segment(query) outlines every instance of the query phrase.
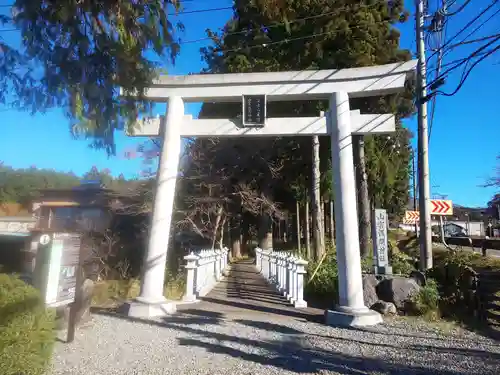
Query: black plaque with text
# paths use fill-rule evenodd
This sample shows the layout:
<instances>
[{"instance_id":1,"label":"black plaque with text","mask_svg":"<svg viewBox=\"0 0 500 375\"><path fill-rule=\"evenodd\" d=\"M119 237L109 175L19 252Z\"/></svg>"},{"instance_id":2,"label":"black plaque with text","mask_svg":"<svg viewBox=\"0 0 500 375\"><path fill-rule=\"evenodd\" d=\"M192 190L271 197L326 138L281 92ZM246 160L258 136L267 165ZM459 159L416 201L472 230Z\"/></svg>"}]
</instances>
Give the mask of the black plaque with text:
<instances>
[{"instance_id":1,"label":"black plaque with text","mask_svg":"<svg viewBox=\"0 0 500 375\"><path fill-rule=\"evenodd\" d=\"M54 242L58 241L62 242L62 255L60 273L57 295L57 304L60 305L71 303L75 300L77 285L77 274L79 271L81 240L80 234L68 233L54 233Z\"/></svg>"},{"instance_id":2,"label":"black plaque with text","mask_svg":"<svg viewBox=\"0 0 500 375\"><path fill-rule=\"evenodd\" d=\"M266 113L266 95L243 95L243 127L260 127L265 125Z\"/></svg>"}]
</instances>

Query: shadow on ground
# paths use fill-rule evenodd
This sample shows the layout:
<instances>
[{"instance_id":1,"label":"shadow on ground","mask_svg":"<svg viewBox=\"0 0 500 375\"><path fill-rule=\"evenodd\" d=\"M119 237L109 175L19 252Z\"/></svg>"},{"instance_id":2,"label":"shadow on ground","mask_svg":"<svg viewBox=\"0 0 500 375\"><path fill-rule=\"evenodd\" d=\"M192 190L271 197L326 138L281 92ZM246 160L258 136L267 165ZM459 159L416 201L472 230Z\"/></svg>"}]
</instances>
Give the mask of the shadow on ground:
<instances>
[{"instance_id":1,"label":"shadow on ground","mask_svg":"<svg viewBox=\"0 0 500 375\"><path fill-rule=\"evenodd\" d=\"M326 371L357 375L368 373L401 374L428 374L461 375L477 373L473 371L437 371L433 363L429 364L429 368L409 364L405 359L409 357L425 363L426 353L440 352L444 361L453 361L450 356L466 357L483 362L492 368L500 364L500 354L483 350L425 345L420 344L417 335L411 344L397 345L386 338L397 334L372 331L368 329L362 330L371 340L363 340L356 338L342 337L343 331L325 330L336 334L328 335L311 334L279 323L292 320L323 322L323 311L312 309L298 310L288 306L285 299L274 293L269 285L254 270L250 262L246 261L234 266L231 275L226 282L220 284L198 304L179 306L179 314L155 321L132 318L120 315L113 311L93 309L93 313L109 315L139 323L169 328L183 333L189 337L177 337L178 345L203 348L208 352L227 355L241 360L296 373L318 373ZM314 344L317 339L323 344L346 343L353 347L356 353L363 347L375 346L384 348L387 353L399 353L385 358L378 358L350 355ZM244 326L279 334L279 339L262 339L249 335L245 336ZM221 333L230 325L234 334ZM400 336L412 337L403 331ZM446 367L443 361L441 367ZM440 338L432 337L435 341ZM242 334L238 335L238 329Z\"/></svg>"},{"instance_id":2,"label":"shadow on ground","mask_svg":"<svg viewBox=\"0 0 500 375\"><path fill-rule=\"evenodd\" d=\"M178 338L178 345L183 346L191 346L204 348L207 352L227 355L246 361L268 366L273 366L282 370L299 373L319 373L323 371L333 371L343 374L381 373L394 375L407 374L425 374L462 375L475 373L466 371L438 371L434 368L427 368L400 363L386 359L380 359L348 355L334 351L311 347L305 344L303 339L310 335L299 330L275 323L246 320L225 321L224 317L198 310L184 310L181 316L174 316L166 318L161 321L153 321L127 317L104 311L100 311L95 313L113 316L142 324L160 326L189 334L190 338ZM251 339L239 336L216 332L211 332L191 326L209 324L227 324L235 323L283 334L283 339L267 341ZM443 356L452 355L466 356L474 360L492 363L500 363L500 354L482 350L458 348L445 348L437 346L415 344L404 350L420 352L412 355L418 358L424 356L426 352L441 352ZM336 336L321 336L333 340L341 340L356 344L380 346L385 347L389 350L397 350L402 348L397 345L380 343L374 332L374 341L357 340ZM242 350L237 347L242 345L251 347L251 350Z\"/></svg>"}]
</instances>

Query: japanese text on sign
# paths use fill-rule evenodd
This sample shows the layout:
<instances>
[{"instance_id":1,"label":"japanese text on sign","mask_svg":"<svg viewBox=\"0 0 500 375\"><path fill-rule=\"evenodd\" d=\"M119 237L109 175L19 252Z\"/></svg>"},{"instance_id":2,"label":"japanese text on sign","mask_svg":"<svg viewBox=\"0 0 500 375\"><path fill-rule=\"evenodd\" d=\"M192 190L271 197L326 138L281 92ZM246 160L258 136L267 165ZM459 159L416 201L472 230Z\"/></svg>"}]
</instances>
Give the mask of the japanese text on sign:
<instances>
[{"instance_id":1,"label":"japanese text on sign","mask_svg":"<svg viewBox=\"0 0 500 375\"><path fill-rule=\"evenodd\" d=\"M374 216L374 253L376 262L378 267L384 267L388 265L388 253L387 230L387 215L386 210L382 209L375 209Z\"/></svg>"},{"instance_id":2,"label":"japanese text on sign","mask_svg":"<svg viewBox=\"0 0 500 375\"><path fill-rule=\"evenodd\" d=\"M244 95L243 98L243 125L250 126L261 126L265 125L266 111L266 99L265 95Z\"/></svg>"}]
</instances>

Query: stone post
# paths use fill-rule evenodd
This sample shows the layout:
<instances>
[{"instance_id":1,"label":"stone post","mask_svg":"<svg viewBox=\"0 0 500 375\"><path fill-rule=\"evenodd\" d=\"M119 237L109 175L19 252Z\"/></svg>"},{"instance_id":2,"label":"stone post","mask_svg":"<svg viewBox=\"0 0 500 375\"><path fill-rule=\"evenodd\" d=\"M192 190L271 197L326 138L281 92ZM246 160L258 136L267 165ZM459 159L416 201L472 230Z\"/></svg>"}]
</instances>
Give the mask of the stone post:
<instances>
[{"instance_id":1,"label":"stone post","mask_svg":"<svg viewBox=\"0 0 500 375\"><path fill-rule=\"evenodd\" d=\"M308 262L304 260L300 259L295 262L296 266L297 292L294 304L294 308L307 308L307 302L303 299L304 285L304 276L306 273L305 267L307 266Z\"/></svg>"},{"instance_id":2,"label":"stone post","mask_svg":"<svg viewBox=\"0 0 500 375\"><path fill-rule=\"evenodd\" d=\"M288 266L290 253L287 252L285 255L284 260L283 279L284 279L283 294L286 298L286 296L288 292Z\"/></svg>"},{"instance_id":3,"label":"stone post","mask_svg":"<svg viewBox=\"0 0 500 375\"><path fill-rule=\"evenodd\" d=\"M201 291L202 293L202 288L204 287L206 275L205 277L205 264L206 262L204 250L201 250L199 253L198 266L196 276L196 290L197 296L200 296Z\"/></svg>"},{"instance_id":4,"label":"stone post","mask_svg":"<svg viewBox=\"0 0 500 375\"><path fill-rule=\"evenodd\" d=\"M287 281L288 279L288 285L287 298L290 302L294 303L292 302L293 296L293 266L295 258L291 255L288 259L288 267L287 271L288 275Z\"/></svg>"},{"instance_id":5,"label":"stone post","mask_svg":"<svg viewBox=\"0 0 500 375\"><path fill-rule=\"evenodd\" d=\"M183 297L183 302L194 302L197 300L195 290L195 272L197 268L197 264L198 256L191 253L184 257L186 264L185 268L187 273L186 286L186 291Z\"/></svg>"},{"instance_id":6,"label":"stone post","mask_svg":"<svg viewBox=\"0 0 500 375\"><path fill-rule=\"evenodd\" d=\"M364 326L376 324L382 321L381 315L374 311L370 310L364 305L361 268L356 195L355 186L355 179L352 144L349 98L347 92L338 92L331 95L330 100L330 110L327 116L327 128L331 137L331 148L333 171L333 182L335 198L335 213L337 257L339 274L338 278L339 286L339 304L333 311L327 310L325 314L327 324L345 326Z\"/></svg>"},{"instance_id":7,"label":"stone post","mask_svg":"<svg viewBox=\"0 0 500 375\"><path fill-rule=\"evenodd\" d=\"M215 281L220 281L222 273L221 272L221 252L220 250L216 250L215 253Z\"/></svg>"},{"instance_id":8,"label":"stone post","mask_svg":"<svg viewBox=\"0 0 500 375\"><path fill-rule=\"evenodd\" d=\"M270 275L269 279L274 286L276 283L276 256L273 251L269 253L270 261Z\"/></svg>"},{"instance_id":9,"label":"stone post","mask_svg":"<svg viewBox=\"0 0 500 375\"><path fill-rule=\"evenodd\" d=\"M255 250L256 258L256 267L259 272L261 272L262 268L261 249L257 247Z\"/></svg>"},{"instance_id":10,"label":"stone post","mask_svg":"<svg viewBox=\"0 0 500 375\"><path fill-rule=\"evenodd\" d=\"M283 253L279 252L276 254L277 260L277 267L276 265L277 273L276 271L277 275L276 280L277 280L276 284L276 288L279 293L281 290L281 286L282 282L281 278L282 262L282 254Z\"/></svg>"},{"instance_id":11,"label":"stone post","mask_svg":"<svg viewBox=\"0 0 500 375\"><path fill-rule=\"evenodd\" d=\"M293 305L295 303L297 296L297 281L296 264L296 260L299 258L295 258L292 263L292 292L290 301Z\"/></svg>"},{"instance_id":12,"label":"stone post","mask_svg":"<svg viewBox=\"0 0 500 375\"><path fill-rule=\"evenodd\" d=\"M148 246L143 260L141 276L140 295L133 301L123 306L123 313L133 317L157 317L173 313L177 310L175 303L166 300L163 293L165 269L167 258L167 250L169 246L170 231L176 184L181 148L181 142L180 131L184 115L184 104L181 97L169 97L165 122L161 127L162 145L158 167L155 193Z\"/></svg>"}]
</instances>

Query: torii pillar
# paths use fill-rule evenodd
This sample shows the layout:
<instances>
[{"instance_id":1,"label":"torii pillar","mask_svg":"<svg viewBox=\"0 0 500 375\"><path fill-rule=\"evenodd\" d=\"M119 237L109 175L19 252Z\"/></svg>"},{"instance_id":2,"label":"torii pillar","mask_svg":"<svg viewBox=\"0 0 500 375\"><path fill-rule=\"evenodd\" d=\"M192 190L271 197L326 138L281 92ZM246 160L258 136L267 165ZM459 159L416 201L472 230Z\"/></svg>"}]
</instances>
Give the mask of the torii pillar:
<instances>
[{"instance_id":1,"label":"torii pillar","mask_svg":"<svg viewBox=\"0 0 500 375\"><path fill-rule=\"evenodd\" d=\"M159 128L162 144L157 174L157 178L149 236L147 249L144 256L141 273L140 294L135 300L125 303L122 309L127 315L134 317L153 317L169 315L177 311L175 302L166 300L164 293L164 281L171 227L176 185L181 149L181 138L180 129L184 113L184 104L181 97L172 97L168 100L166 116Z\"/></svg>"},{"instance_id":2,"label":"torii pillar","mask_svg":"<svg viewBox=\"0 0 500 375\"><path fill-rule=\"evenodd\" d=\"M327 119L330 130L333 177L336 232L336 246L338 269L339 303L334 310L325 310L325 319L327 324L345 326L363 326L374 325L382 322L381 315L365 306L363 297L362 274L358 225L355 174L354 168L349 98L347 92L338 92L331 95L329 102L329 113Z\"/></svg>"}]
</instances>

